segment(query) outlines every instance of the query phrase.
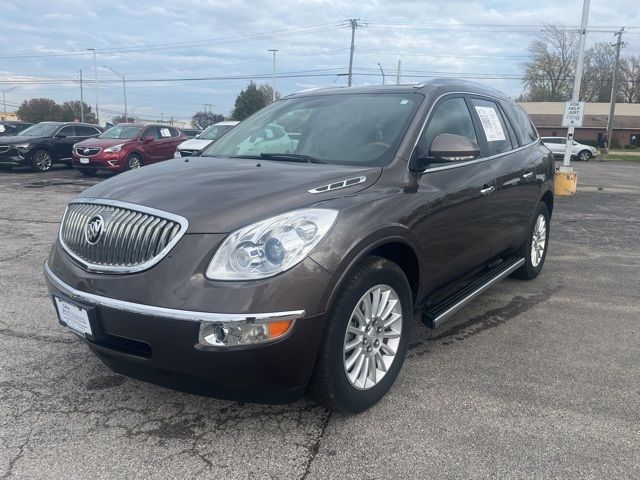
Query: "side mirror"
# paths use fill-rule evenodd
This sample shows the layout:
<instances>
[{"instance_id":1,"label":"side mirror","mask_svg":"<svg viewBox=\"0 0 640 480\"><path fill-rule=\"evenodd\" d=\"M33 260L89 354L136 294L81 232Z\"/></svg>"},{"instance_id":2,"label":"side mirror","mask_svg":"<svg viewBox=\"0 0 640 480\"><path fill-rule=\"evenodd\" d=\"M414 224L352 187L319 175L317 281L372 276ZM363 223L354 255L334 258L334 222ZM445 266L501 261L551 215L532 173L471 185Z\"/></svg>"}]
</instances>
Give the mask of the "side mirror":
<instances>
[{"instance_id":1,"label":"side mirror","mask_svg":"<svg viewBox=\"0 0 640 480\"><path fill-rule=\"evenodd\" d=\"M472 160L478 158L480 154L479 146L473 141L464 136L444 133L435 137L430 146L428 154L420 155L411 161L410 166L410 170L415 173L423 172L430 164L440 164Z\"/></svg>"}]
</instances>

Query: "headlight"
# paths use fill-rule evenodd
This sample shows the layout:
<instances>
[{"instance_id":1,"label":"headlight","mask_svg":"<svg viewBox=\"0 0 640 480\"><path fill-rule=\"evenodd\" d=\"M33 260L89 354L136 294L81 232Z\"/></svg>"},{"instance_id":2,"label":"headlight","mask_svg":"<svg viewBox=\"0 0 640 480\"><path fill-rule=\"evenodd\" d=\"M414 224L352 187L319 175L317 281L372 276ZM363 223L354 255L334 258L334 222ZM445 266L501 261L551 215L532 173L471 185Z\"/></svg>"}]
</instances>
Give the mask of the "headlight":
<instances>
[{"instance_id":1,"label":"headlight","mask_svg":"<svg viewBox=\"0 0 640 480\"><path fill-rule=\"evenodd\" d=\"M122 148L124 144L119 144L105 149L104 152L107 152L112 153L119 152Z\"/></svg>"},{"instance_id":2,"label":"headlight","mask_svg":"<svg viewBox=\"0 0 640 480\"><path fill-rule=\"evenodd\" d=\"M181 155L179 150L177 149L174 153L174 158L181 158Z\"/></svg>"},{"instance_id":3,"label":"headlight","mask_svg":"<svg viewBox=\"0 0 640 480\"><path fill-rule=\"evenodd\" d=\"M230 234L224 241L215 254L206 271L206 276L213 280L251 280L269 277L290 269L302 261L317 245L333 226L338 214L336 210L313 208L285 213L242 228Z\"/></svg>"},{"instance_id":4,"label":"headlight","mask_svg":"<svg viewBox=\"0 0 640 480\"><path fill-rule=\"evenodd\" d=\"M28 143L24 143L22 144L16 144L15 147L21 149L26 149L31 145Z\"/></svg>"}]
</instances>

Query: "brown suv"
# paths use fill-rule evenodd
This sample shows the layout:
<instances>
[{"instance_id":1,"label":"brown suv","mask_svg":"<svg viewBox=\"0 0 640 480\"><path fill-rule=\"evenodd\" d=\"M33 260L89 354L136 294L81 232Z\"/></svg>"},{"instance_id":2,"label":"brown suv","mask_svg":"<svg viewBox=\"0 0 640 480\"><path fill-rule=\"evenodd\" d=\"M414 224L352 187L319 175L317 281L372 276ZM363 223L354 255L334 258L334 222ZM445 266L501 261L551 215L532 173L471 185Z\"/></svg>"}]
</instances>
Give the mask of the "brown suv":
<instances>
[{"instance_id":1,"label":"brown suv","mask_svg":"<svg viewBox=\"0 0 640 480\"><path fill-rule=\"evenodd\" d=\"M417 86L338 88L305 92L285 97L247 119L197 157L167 161L102 182L72 200L64 215L58 237L45 264L45 273L61 323L80 335L103 362L117 372L179 389L230 398L277 402L295 399L309 387L316 398L333 409L357 413L376 403L391 387L403 363L415 311L420 311L424 322L433 329L484 290L508 274L531 280L542 270L548 243L554 169L552 154L540 140L525 112L502 94L478 84L439 79ZM286 132L287 142L267 135L274 125Z\"/></svg>"}]
</instances>

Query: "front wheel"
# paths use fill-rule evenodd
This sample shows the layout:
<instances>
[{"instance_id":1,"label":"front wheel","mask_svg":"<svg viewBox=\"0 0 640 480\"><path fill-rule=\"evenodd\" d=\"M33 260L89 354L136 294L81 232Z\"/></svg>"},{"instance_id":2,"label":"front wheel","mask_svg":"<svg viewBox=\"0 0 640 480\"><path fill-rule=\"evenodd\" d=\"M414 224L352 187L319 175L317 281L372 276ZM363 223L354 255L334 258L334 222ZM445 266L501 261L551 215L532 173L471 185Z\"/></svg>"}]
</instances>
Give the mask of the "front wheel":
<instances>
[{"instance_id":1,"label":"front wheel","mask_svg":"<svg viewBox=\"0 0 640 480\"><path fill-rule=\"evenodd\" d=\"M45 150L41 149L34 152L31 163L31 167L33 171L40 172L44 172L50 170L53 162L51 154Z\"/></svg>"},{"instance_id":2,"label":"front wheel","mask_svg":"<svg viewBox=\"0 0 640 480\"><path fill-rule=\"evenodd\" d=\"M531 226L529 228L526 240L520 248L519 255L525 259L525 264L512 275L515 277L529 280L538 276L542 269L547 254L549 239L549 224L550 216L548 208L544 202L540 202L537 207Z\"/></svg>"},{"instance_id":3,"label":"front wheel","mask_svg":"<svg viewBox=\"0 0 640 480\"><path fill-rule=\"evenodd\" d=\"M587 150L582 150L578 155L578 159L582 161L589 161L592 157L592 156L591 152Z\"/></svg>"},{"instance_id":4,"label":"front wheel","mask_svg":"<svg viewBox=\"0 0 640 480\"><path fill-rule=\"evenodd\" d=\"M364 259L345 282L330 311L322 343L310 385L311 392L318 401L333 410L351 413L362 412L378 402L391 388L402 366L406 352L412 320L413 305L410 287L406 277L398 265L383 258L371 256Z\"/></svg>"},{"instance_id":5,"label":"front wheel","mask_svg":"<svg viewBox=\"0 0 640 480\"><path fill-rule=\"evenodd\" d=\"M142 158L137 154L132 154L127 157L125 164L125 169L127 170L131 170L135 169L140 168L143 166Z\"/></svg>"}]
</instances>

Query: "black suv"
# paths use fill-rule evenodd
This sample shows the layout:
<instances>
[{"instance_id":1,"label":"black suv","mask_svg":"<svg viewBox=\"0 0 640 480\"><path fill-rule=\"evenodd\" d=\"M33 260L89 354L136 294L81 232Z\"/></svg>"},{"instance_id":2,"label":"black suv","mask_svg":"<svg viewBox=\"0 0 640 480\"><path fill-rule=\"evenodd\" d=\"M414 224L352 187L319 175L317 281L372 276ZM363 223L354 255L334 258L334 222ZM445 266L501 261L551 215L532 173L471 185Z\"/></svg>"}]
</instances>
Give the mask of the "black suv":
<instances>
[{"instance_id":1,"label":"black suv","mask_svg":"<svg viewBox=\"0 0 640 480\"><path fill-rule=\"evenodd\" d=\"M33 125L32 123L19 121L0 121L0 137L7 136L13 136L19 133L23 130Z\"/></svg>"},{"instance_id":2,"label":"black suv","mask_svg":"<svg viewBox=\"0 0 640 480\"><path fill-rule=\"evenodd\" d=\"M26 129L14 136L0 138L0 166L11 168L17 166L30 166L33 170L42 172L50 169L53 163L65 163L71 165L72 157L72 148L74 144L88 138L99 135L101 131L97 126L89 124L57 122L41 122Z\"/></svg>"},{"instance_id":3,"label":"black suv","mask_svg":"<svg viewBox=\"0 0 640 480\"><path fill-rule=\"evenodd\" d=\"M390 389L403 363L416 311L430 328L436 328L473 298L509 274L528 280L538 276L545 261L553 202L554 161L525 112L505 95L474 83L436 79L423 85L339 88L306 92L282 98L243 121L195 157L180 158L134 170L85 190L69 204L44 270L62 324L74 330L105 363L118 372L181 389L236 398L280 401L298 396L309 386L316 398L333 409L357 413L374 404ZM282 142L265 134L277 125L298 142Z\"/></svg>"}]
</instances>

